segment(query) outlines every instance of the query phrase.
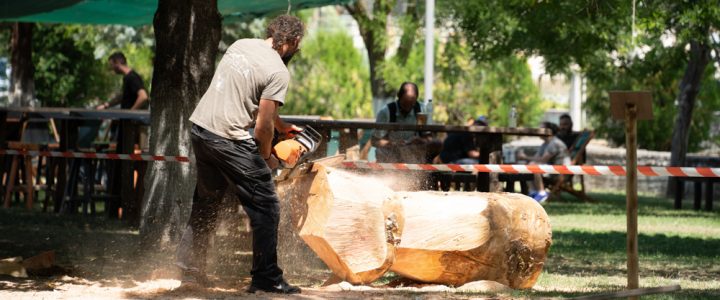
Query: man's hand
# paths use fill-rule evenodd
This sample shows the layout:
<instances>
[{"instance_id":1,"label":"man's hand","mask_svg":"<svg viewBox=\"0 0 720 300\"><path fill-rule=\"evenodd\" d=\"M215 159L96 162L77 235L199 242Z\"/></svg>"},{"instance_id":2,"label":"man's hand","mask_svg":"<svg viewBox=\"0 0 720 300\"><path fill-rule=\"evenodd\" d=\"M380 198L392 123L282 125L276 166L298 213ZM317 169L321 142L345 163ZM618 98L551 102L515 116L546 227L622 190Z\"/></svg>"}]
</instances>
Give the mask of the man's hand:
<instances>
[{"instance_id":1,"label":"man's hand","mask_svg":"<svg viewBox=\"0 0 720 300\"><path fill-rule=\"evenodd\" d=\"M287 123L281 120L278 115L276 115L274 125L275 125L275 129L280 133L283 138L288 139L292 138L294 137L296 132L300 132L304 130L302 128L290 123Z\"/></svg>"},{"instance_id":2,"label":"man's hand","mask_svg":"<svg viewBox=\"0 0 720 300\"><path fill-rule=\"evenodd\" d=\"M269 155L271 156L267 159L265 161L268 167L272 170L277 169L279 166L279 161L275 155Z\"/></svg>"},{"instance_id":3,"label":"man's hand","mask_svg":"<svg viewBox=\"0 0 720 300\"><path fill-rule=\"evenodd\" d=\"M103 110L107 108L108 107L106 103L104 103L102 104L98 105L94 108L97 110Z\"/></svg>"}]
</instances>

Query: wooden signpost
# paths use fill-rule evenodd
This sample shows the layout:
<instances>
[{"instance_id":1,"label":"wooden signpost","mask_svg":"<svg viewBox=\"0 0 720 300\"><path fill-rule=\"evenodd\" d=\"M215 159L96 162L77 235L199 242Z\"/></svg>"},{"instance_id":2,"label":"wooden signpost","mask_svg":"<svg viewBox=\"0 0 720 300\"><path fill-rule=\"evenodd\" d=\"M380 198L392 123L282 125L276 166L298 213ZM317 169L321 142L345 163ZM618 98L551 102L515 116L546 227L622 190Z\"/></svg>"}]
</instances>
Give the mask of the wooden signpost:
<instances>
[{"instance_id":1,"label":"wooden signpost","mask_svg":"<svg viewBox=\"0 0 720 300\"><path fill-rule=\"evenodd\" d=\"M638 236L638 207L637 184L637 120L649 120L653 118L652 109L652 97L651 92L610 91L611 110L613 118L619 120L625 120L626 145L626 194L627 238L627 267L628 289L637 289L639 285Z\"/></svg>"}]
</instances>

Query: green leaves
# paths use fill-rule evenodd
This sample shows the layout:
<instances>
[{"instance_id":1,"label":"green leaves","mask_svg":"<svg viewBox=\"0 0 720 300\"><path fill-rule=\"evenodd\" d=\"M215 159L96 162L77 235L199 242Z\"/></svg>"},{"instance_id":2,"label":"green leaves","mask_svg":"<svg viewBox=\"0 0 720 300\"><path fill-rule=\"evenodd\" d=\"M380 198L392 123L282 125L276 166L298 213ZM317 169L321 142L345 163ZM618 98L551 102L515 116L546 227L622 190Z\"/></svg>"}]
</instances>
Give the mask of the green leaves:
<instances>
[{"instance_id":1,"label":"green leaves","mask_svg":"<svg viewBox=\"0 0 720 300\"><path fill-rule=\"evenodd\" d=\"M133 28L121 26L54 25L37 25L33 35L33 63L35 67L35 81L37 97L44 106L62 106L71 107L86 106L99 97L104 102L114 92L119 90L122 80L107 68L107 56L113 51L122 50L126 56L131 67L141 74L146 83L151 83L153 51L147 37L151 34L146 27L139 29L142 34L138 34Z\"/></svg>"},{"instance_id":2,"label":"green leaves","mask_svg":"<svg viewBox=\"0 0 720 300\"><path fill-rule=\"evenodd\" d=\"M290 64L290 70L292 77L286 103L282 109L281 114L315 115L330 116L341 118L372 117L370 85L368 71L360 51L353 47L353 42L350 36L342 31L320 30L314 36L306 37L303 42L302 51Z\"/></svg>"}]
</instances>

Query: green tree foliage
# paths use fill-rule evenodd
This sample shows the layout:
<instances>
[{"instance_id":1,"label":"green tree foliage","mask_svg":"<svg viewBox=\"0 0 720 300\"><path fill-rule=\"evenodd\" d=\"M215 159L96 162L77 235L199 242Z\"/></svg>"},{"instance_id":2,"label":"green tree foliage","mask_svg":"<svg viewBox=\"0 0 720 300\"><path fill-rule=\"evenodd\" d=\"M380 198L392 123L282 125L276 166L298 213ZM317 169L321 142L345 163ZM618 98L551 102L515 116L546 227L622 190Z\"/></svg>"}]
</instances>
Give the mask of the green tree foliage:
<instances>
[{"instance_id":1,"label":"green tree foliage","mask_svg":"<svg viewBox=\"0 0 720 300\"><path fill-rule=\"evenodd\" d=\"M654 120L638 122L638 143L641 148L667 151L671 149L673 122L677 114L677 91L687 64L685 49L678 47L664 47L657 41L650 51L644 54L643 59L637 59L626 64L593 64L587 75L589 81L586 107L590 121L595 125L597 133L620 145L625 143L624 124L611 118L607 90L644 90L651 91L653 96L653 108ZM710 127L713 121L713 112L720 111L720 82L715 77L717 69L712 66L707 68L703 77L703 85L697 97L697 108L691 121L688 149L693 152L699 150L702 142L710 140ZM720 143L717 139L713 143Z\"/></svg>"},{"instance_id":2,"label":"green tree foliage","mask_svg":"<svg viewBox=\"0 0 720 300\"><path fill-rule=\"evenodd\" d=\"M484 1L461 0L452 2L449 13L468 37L474 56L483 61L493 61L512 53L541 55L545 60L547 70L553 73L566 72L571 65L577 65L587 77L589 94L586 104L587 115L600 135L618 144L624 144L622 124L609 118L608 90L649 90L653 92L655 121L640 123L638 141L641 147L656 150L669 150L672 143L673 123L679 115L678 102L682 79L688 66L689 56L685 47L690 42L710 43L712 28L720 28L720 1L681 1L663 0L637 1L636 29L637 37L636 44L632 45L632 2L615 0L605 1ZM712 114L720 108L718 97L718 79L712 76L716 69L710 64L702 77L701 88L697 98L699 108L692 113L689 150L697 150L700 142L707 139ZM668 47L664 47L661 40L673 37L678 41Z\"/></svg>"},{"instance_id":3,"label":"green tree foliage","mask_svg":"<svg viewBox=\"0 0 720 300\"><path fill-rule=\"evenodd\" d=\"M507 126L510 107L515 104L519 112L519 126L534 127L538 125L544 111L550 104L543 101L533 81L526 61L522 56L510 55L493 61L481 62L472 57L471 49L457 30L450 30L456 33L449 36L447 42L437 43L434 90L434 120L439 123L460 125L466 123L467 119L473 118L484 114L494 126ZM383 65L383 76L388 86L399 87L402 82L409 81L418 83L420 90L424 89L424 49L416 44L404 63L398 55L390 59ZM415 42L421 43L422 39Z\"/></svg>"},{"instance_id":4,"label":"green tree foliage","mask_svg":"<svg viewBox=\"0 0 720 300\"><path fill-rule=\"evenodd\" d=\"M320 30L303 41L302 52L296 56L290 64L292 78L286 104L282 110L283 114L322 115L340 118L372 117L370 86L368 80L368 71L361 54L353 45L352 39L347 33L339 31Z\"/></svg>"},{"instance_id":5,"label":"green tree foliage","mask_svg":"<svg viewBox=\"0 0 720 300\"><path fill-rule=\"evenodd\" d=\"M140 29L139 33L133 28L121 26L54 25L38 25L33 37L33 61L35 68L35 81L37 96L43 106L86 106L99 99L103 101L119 90L122 82L121 78L108 69L107 58L111 52L120 50L125 54L131 67L141 75L148 86L151 81L153 52L151 34L147 29Z\"/></svg>"},{"instance_id":6,"label":"green tree foliage","mask_svg":"<svg viewBox=\"0 0 720 300\"><path fill-rule=\"evenodd\" d=\"M88 31L94 31L90 26L44 25L37 25L33 38L33 62L35 66L35 81L37 97L41 102L43 106L82 106L87 101L95 97L106 97L109 89L112 85L111 77L104 64L98 62L93 55L95 48L92 40L88 38Z\"/></svg>"},{"instance_id":7,"label":"green tree foliage","mask_svg":"<svg viewBox=\"0 0 720 300\"><path fill-rule=\"evenodd\" d=\"M519 125L536 126L547 104L543 102L533 82L525 59L513 54L492 62L478 62L472 57L470 48L462 33L454 28L443 27L440 31L453 33L446 42L436 43L435 120L440 123L453 124L464 124L468 118L486 115L494 125L506 125L509 107L513 104L517 105L520 113ZM365 54L354 47L351 36L343 30L334 30L326 28L343 28L333 9L321 9L322 20L312 20L313 10L300 11L298 15L308 23L319 22L320 29L309 33L302 43L302 52L289 64L292 78L286 104L282 109L282 114L315 115L324 115L336 118L374 118L370 101L372 97L369 78L369 64ZM379 77L383 78L385 93L392 95L403 81L417 82L422 92L424 88L424 58L423 37L420 31L421 20L417 17L419 8L413 6L412 13L396 16L398 27L402 32L400 46L391 57L384 57L383 63L378 63ZM248 23L238 22L224 25L221 50L241 38L262 38L265 20L256 20ZM381 31L378 35L387 38L385 27L372 29Z\"/></svg>"}]
</instances>

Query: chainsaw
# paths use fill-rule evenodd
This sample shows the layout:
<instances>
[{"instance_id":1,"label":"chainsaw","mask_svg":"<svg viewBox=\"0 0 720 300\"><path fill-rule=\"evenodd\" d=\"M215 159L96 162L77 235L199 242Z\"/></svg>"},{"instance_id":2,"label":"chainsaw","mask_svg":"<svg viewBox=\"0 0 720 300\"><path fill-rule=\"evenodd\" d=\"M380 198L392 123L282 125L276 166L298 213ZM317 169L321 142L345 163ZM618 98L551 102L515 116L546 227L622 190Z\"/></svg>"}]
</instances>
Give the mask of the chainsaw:
<instances>
[{"instance_id":1,"label":"chainsaw","mask_svg":"<svg viewBox=\"0 0 720 300\"><path fill-rule=\"evenodd\" d=\"M274 181L281 181L290 179L304 173L303 170L308 168L307 162L309 157L318 149L323 137L310 126L306 126L302 131L296 133L293 138L281 141L274 145L272 150L274 155L279 159L280 166L275 172Z\"/></svg>"}]
</instances>

